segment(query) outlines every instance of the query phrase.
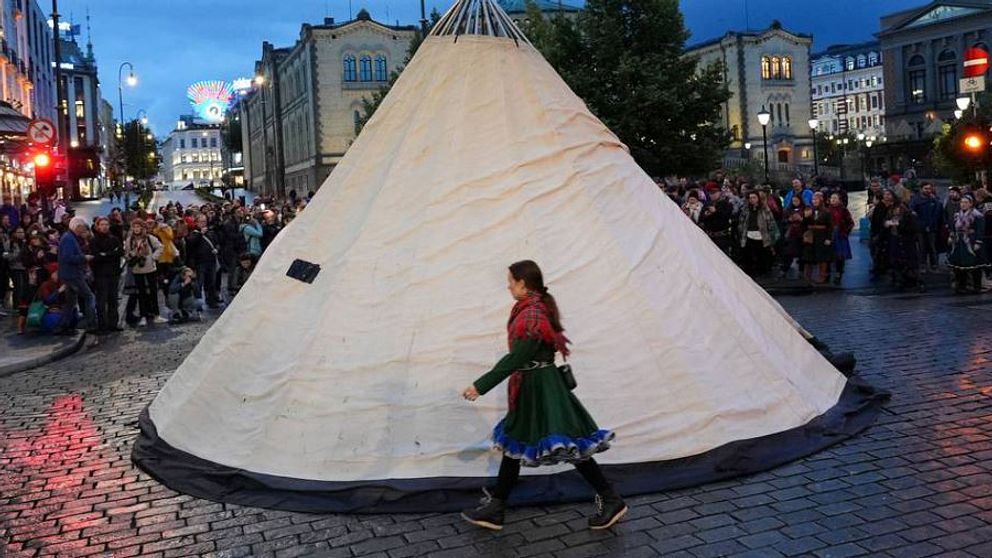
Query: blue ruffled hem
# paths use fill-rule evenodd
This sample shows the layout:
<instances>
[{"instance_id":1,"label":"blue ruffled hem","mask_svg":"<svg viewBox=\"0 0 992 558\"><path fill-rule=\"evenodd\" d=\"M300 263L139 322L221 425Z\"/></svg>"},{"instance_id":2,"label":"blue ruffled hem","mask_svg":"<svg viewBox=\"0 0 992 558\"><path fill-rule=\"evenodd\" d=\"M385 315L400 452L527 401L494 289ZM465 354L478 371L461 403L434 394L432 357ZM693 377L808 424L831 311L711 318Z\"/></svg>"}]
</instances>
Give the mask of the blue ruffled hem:
<instances>
[{"instance_id":1,"label":"blue ruffled hem","mask_svg":"<svg viewBox=\"0 0 992 558\"><path fill-rule=\"evenodd\" d=\"M586 437L572 437L552 434L541 439L534 445L525 444L507 435L504 430L504 420L501 420L494 429L492 438L494 446L509 457L520 460L523 466L533 467L563 463L571 463L587 459L594 454L607 450L615 436L614 432L607 430L600 429Z\"/></svg>"}]
</instances>

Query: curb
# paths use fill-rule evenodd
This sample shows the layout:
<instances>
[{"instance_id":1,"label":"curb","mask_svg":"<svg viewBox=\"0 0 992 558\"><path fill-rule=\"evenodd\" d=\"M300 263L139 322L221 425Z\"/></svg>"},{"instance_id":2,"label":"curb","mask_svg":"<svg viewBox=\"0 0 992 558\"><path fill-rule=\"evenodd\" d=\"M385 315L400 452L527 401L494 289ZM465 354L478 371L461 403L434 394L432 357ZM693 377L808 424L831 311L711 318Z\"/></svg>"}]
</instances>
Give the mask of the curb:
<instances>
[{"instance_id":1,"label":"curb","mask_svg":"<svg viewBox=\"0 0 992 558\"><path fill-rule=\"evenodd\" d=\"M78 333L75 342L70 345L42 356L3 366L0 366L0 377L4 377L35 368L39 366L59 360L71 355L78 351L84 344L86 337L86 333Z\"/></svg>"}]
</instances>

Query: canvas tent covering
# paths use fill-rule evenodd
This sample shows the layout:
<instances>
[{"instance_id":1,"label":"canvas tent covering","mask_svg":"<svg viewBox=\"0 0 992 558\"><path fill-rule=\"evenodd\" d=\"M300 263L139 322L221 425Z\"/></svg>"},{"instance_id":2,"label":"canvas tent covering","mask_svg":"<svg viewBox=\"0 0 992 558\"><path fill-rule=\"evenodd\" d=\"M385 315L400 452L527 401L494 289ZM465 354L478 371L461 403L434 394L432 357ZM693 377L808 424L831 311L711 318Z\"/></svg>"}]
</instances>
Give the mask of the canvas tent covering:
<instances>
[{"instance_id":1,"label":"canvas tent covering","mask_svg":"<svg viewBox=\"0 0 992 558\"><path fill-rule=\"evenodd\" d=\"M624 493L655 491L767 468L833 443L868 425L875 413L871 389L857 389L810 345L781 307L727 258L660 191L631 158L626 148L584 105L531 45L510 33L473 33L470 25L441 21L310 205L269 247L249 282L192 351L144 414L134 458L144 469L176 490L228 502L311 511L417 511L454 509L472 503L500 461L487 442L492 427L505 410L505 391L497 390L473 404L460 399L460 390L488 368L506 351L505 324L511 302L504 288L507 264L525 258L538 261L563 312L579 386L576 392L602 427L617 431L616 442L597 458ZM540 502L589 497L589 491L569 467L528 469L511 502ZM299 258L322 266L312 285L287 277L287 268ZM492 0L459 2L446 17L469 5L499 10Z\"/></svg>"}]
</instances>

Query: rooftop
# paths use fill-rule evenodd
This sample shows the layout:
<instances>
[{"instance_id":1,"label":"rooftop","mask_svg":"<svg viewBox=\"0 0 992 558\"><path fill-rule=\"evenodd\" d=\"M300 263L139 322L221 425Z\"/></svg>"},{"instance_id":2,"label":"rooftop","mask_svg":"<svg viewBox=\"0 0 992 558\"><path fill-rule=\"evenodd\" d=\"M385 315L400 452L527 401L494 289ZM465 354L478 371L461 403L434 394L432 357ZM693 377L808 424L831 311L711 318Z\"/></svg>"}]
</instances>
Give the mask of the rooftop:
<instances>
[{"instance_id":1,"label":"rooftop","mask_svg":"<svg viewBox=\"0 0 992 558\"><path fill-rule=\"evenodd\" d=\"M774 20L767 29L759 30L737 31L729 31L723 35L687 46L685 50L688 51L695 50L717 44L729 37L739 36L744 37L758 38L772 31L781 31L797 37L812 40L813 36L811 34L797 33L784 29L778 20Z\"/></svg>"}]
</instances>

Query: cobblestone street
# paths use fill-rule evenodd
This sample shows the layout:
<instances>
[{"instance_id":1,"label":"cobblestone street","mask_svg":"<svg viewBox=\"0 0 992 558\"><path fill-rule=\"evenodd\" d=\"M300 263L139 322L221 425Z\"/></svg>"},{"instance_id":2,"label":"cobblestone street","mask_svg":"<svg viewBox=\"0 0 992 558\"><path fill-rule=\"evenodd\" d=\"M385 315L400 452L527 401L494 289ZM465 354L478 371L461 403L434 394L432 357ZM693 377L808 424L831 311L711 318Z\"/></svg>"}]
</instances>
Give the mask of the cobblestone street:
<instances>
[{"instance_id":1,"label":"cobblestone street","mask_svg":"<svg viewBox=\"0 0 992 558\"><path fill-rule=\"evenodd\" d=\"M954 297L945 291L921 295L828 293L780 299L799 321L837 350L855 350L863 377L894 394L879 422L859 437L793 464L746 478L667 493L630 498L631 514L610 533L586 530L585 517L593 505L513 509L506 530L494 535L464 525L456 514L357 516L288 513L218 504L176 494L134 469L129 456L139 414L210 324L129 331L63 361L0 380L0 556L313 556L402 558L412 556L644 556L691 557L724 556L992 556L992 314L992 297Z\"/></svg>"}]
</instances>

